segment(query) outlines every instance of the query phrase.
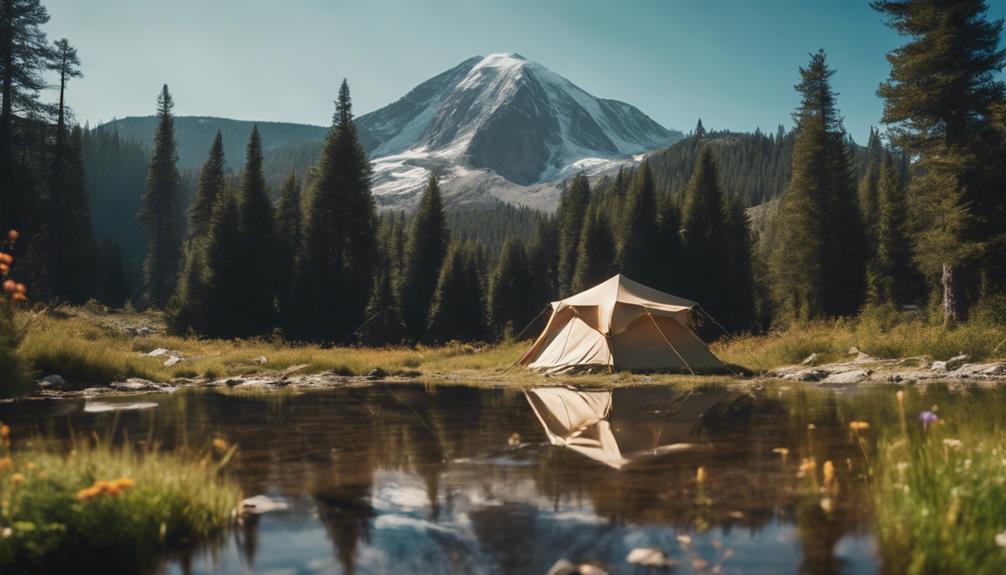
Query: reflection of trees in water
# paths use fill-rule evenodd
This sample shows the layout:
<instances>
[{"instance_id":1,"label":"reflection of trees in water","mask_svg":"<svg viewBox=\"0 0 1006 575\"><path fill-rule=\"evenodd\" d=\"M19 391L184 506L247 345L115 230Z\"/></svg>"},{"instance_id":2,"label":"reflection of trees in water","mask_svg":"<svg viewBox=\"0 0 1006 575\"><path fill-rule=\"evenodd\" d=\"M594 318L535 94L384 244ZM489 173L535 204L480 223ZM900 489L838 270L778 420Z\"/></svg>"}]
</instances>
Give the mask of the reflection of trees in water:
<instances>
[{"instance_id":1,"label":"reflection of trees in water","mask_svg":"<svg viewBox=\"0 0 1006 575\"><path fill-rule=\"evenodd\" d=\"M843 534L867 526L870 501L862 475L861 456L848 434L849 419L870 420L869 450L884 422L897 423L893 392L830 393L796 387L783 393L772 388L757 394L726 393L704 409L694 424L667 425L661 421L675 408L685 409L687 395L660 387L620 389L614 392L612 425L634 450L677 441L701 441L709 448L645 459L616 472L559 447L519 451L534 459L533 465L453 464L458 458L481 458L504 451L508 436L517 431L527 443L545 441L539 425L520 392L456 387L429 389L418 384L341 389L332 393L250 395L182 392L162 400L158 409L97 416L70 412L83 406L69 402L28 404L14 410L0 405L0 416L17 430L66 437L72 428L78 435L114 433L137 444L151 440L167 448L188 444L202 448L217 434L239 445L235 471L246 493L255 494L270 488L287 497L309 496L315 502L344 570L353 572L359 542L370 542L375 474L382 469L417 475L424 482L432 520L454 516L454 499L461 489L483 489L503 505L473 510L473 526L482 545L502 564L519 572L526 559L511 551L536 536L529 522L544 498L553 509L587 507L614 524L759 530L774 520L796 524L803 549L803 569L808 572L837 571L832 549ZM795 478L800 457L815 457L818 467L827 459L834 461L840 487L831 515L821 510L818 496L807 496L806 480ZM950 406L946 390L934 389L916 399L922 408L938 402L946 418L974 407L991 425L1006 419L980 390L972 399ZM241 535L245 554L255 557L255 521L249 521ZM701 495L696 487L695 471L700 464L707 472ZM772 450L779 446L790 450L786 467Z\"/></svg>"}]
</instances>

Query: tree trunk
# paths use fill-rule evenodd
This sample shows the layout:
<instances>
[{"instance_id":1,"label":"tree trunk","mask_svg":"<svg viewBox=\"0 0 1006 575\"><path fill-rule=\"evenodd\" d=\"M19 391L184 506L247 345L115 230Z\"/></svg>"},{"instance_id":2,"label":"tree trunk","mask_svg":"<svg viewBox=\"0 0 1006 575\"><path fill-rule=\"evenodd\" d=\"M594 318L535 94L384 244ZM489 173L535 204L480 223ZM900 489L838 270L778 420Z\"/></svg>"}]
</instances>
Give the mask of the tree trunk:
<instances>
[{"instance_id":1,"label":"tree trunk","mask_svg":"<svg viewBox=\"0 0 1006 575\"><path fill-rule=\"evenodd\" d=\"M957 269L950 264L944 262L943 266L941 282L942 282L943 298L944 326L950 326L955 325L960 318L960 296L958 292L957 279Z\"/></svg>"}]
</instances>

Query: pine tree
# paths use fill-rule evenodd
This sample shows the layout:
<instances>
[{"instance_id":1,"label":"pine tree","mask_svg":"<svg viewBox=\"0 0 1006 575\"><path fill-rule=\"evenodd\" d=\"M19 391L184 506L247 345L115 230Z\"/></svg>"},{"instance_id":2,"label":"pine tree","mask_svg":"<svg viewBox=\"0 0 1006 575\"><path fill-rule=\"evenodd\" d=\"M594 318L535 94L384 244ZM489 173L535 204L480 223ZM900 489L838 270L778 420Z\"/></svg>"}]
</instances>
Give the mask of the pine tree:
<instances>
[{"instance_id":1,"label":"pine tree","mask_svg":"<svg viewBox=\"0 0 1006 575\"><path fill-rule=\"evenodd\" d=\"M405 250L404 272L398 294L401 304L403 320L408 328L409 336L415 341L421 340L429 322L429 312L442 267L448 248L449 236L439 187L435 176L431 175L424 191L413 219Z\"/></svg>"},{"instance_id":2,"label":"pine tree","mask_svg":"<svg viewBox=\"0 0 1006 575\"><path fill-rule=\"evenodd\" d=\"M999 48L1003 22L986 20L988 5L982 0L952 0L935 5L923 0L877 1L870 5L889 18L888 25L909 41L886 56L891 65L890 78L879 86L878 93L885 101L883 118L893 145L919 158L923 176L913 180L911 195L916 198L917 244L918 264L929 277L938 278L943 292L944 323L952 323L964 317L971 294L977 290L977 269L1005 256L983 251L1006 227L1006 216L1001 208L1003 175L995 173L1000 164L995 154L999 147L989 121L995 106L1006 100L1006 87L998 75L1006 65L1006 50Z\"/></svg>"},{"instance_id":3,"label":"pine tree","mask_svg":"<svg viewBox=\"0 0 1006 575\"><path fill-rule=\"evenodd\" d=\"M531 280L531 289L528 298L532 305L538 312L550 302L558 299L558 230L554 219L543 217L538 220L527 246L527 257Z\"/></svg>"},{"instance_id":4,"label":"pine tree","mask_svg":"<svg viewBox=\"0 0 1006 575\"><path fill-rule=\"evenodd\" d=\"M870 300L876 304L891 304L900 306L911 302L918 293L915 287L918 283L912 263L911 247L908 235L908 212L906 195L898 177L892 158L888 153L884 161L879 179L879 197L876 252L870 266Z\"/></svg>"},{"instance_id":5,"label":"pine tree","mask_svg":"<svg viewBox=\"0 0 1006 575\"><path fill-rule=\"evenodd\" d=\"M430 311L429 324L426 333L426 339L431 342L441 343L453 340L464 341L477 341L485 336L486 314L485 301L482 283L479 273L477 258L470 247L455 241L449 249L441 270Z\"/></svg>"},{"instance_id":6,"label":"pine tree","mask_svg":"<svg viewBox=\"0 0 1006 575\"><path fill-rule=\"evenodd\" d=\"M633 176L627 195L618 232L619 241L618 245L616 263L619 272L635 280L645 284L652 284L659 280L657 270L656 220L657 212L655 182L647 160L643 160Z\"/></svg>"},{"instance_id":7,"label":"pine tree","mask_svg":"<svg viewBox=\"0 0 1006 575\"><path fill-rule=\"evenodd\" d=\"M534 316L538 309L538 304L527 297L532 289L528 263L525 257L524 246L517 238L509 236L503 245L492 278L489 300L492 335L496 338L507 338L515 336Z\"/></svg>"},{"instance_id":8,"label":"pine tree","mask_svg":"<svg viewBox=\"0 0 1006 575\"><path fill-rule=\"evenodd\" d=\"M98 300L109 307L118 309L124 306L129 292L123 268L121 250L118 242L110 238L106 238L101 242L99 251L100 255L100 279L98 293Z\"/></svg>"},{"instance_id":9,"label":"pine tree","mask_svg":"<svg viewBox=\"0 0 1006 575\"><path fill-rule=\"evenodd\" d=\"M206 161L203 165L197 184L195 197L189 210L189 238L202 238L206 234L216 197L221 193L225 185L225 157L222 136L218 130Z\"/></svg>"},{"instance_id":10,"label":"pine tree","mask_svg":"<svg viewBox=\"0 0 1006 575\"><path fill-rule=\"evenodd\" d=\"M693 135L697 138L703 138L706 134L706 130L702 122L701 118L699 118L695 129Z\"/></svg>"},{"instance_id":11,"label":"pine tree","mask_svg":"<svg viewBox=\"0 0 1006 575\"><path fill-rule=\"evenodd\" d=\"M848 145L841 133L829 134L828 156L829 160L828 184L830 188L826 210L825 223L827 235L825 246L825 280L827 309L830 315L851 315L857 313L865 300L866 292L866 266L869 259L866 236L858 203L856 182Z\"/></svg>"},{"instance_id":12,"label":"pine tree","mask_svg":"<svg viewBox=\"0 0 1006 575\"><path fill-rule=\"evenodd\" d=\"M290 329L296 312L296 293L294 286L302 234L301 184L295 174L291 173L281 187L279 200L275 212L276 219L274 227L276 236L274 272L276 279L276 296L279 325L286 329Z\"/></svg>"},{"instance_id":13,"label":"pine tree","mask_svg":"<svg viewBox=\"0 0 1006 575\"><path fill-rule=\"evenodd\" d=\"M671 198L665 196L660 204L660 208L655 241L657 247L658 269L661 276L654 286L668 293L682 293L685 288L686 270L684 265L681 242L681 223L677 207Z\"/></svg>"},{"instance_id":14,"label":"pine tree","mask_svg":"<svg viewBox=\"0 0 1006 575\"><path fill-rule=\"evenodd\" d=\"M604 211L597 209L590 211L585 219L578 247L574 279L572 290L575 293L588 289L601 282L608 279L615 273L616 255L616 245L610 225Z\"/></svg>"},{"instance_id":15,"label":"pine tree","mask_svg":"<svg viewBox=\"0 0 1006 575\"><path fill-rule=\"evenodd\" d=\"M879 213L879 180L880 174L883 169L883 149L879 133L871 126L867 150L869 158L866 171L859 185L859 206L866 234L867 243L871 252L875 250L876 238L876 230Z\"/></svg>"},{"instance_id":16,"label":"pine tree","mask_svg":"<svg viewBox=\"0 0 1006 575\"><path fill-rule=\"evenodd\" d=\"M237 191L226 186L224 191L217 196L208 227L205 249L205 267L206 321L205 334L211 337L226 338L240 335L244 311L234 294L240 292L242 283L256 279L248 276L242 266L242 236L240 228L240 216L236 196Z\"/></svg>"},{"instance_id":17,"label":"pine tree","mask_svg":"<svg viewBox=\"0 0 1006 575\"><path fill-rule=\"evenodd\" d=\"M247 146L246 161L241 177L240 190L237 200L241 241L240 257L242 273L246 281L241 283L241 287L233 296L244 311L238 333L245 336L265 334L273 325L274 313L274 257L275 241L273 227L273 208L262 170L262 154L261 141L257 128L254 126Z\"/></svg>"},{"instance_id":18,"label":"pine tree","mask_svg":"<svg viewBox=\"0 0 1006 575\"><path fill-rule=\"evenodd\" d=\"M308 196L304 224L304 243L298 281L299 316L306 336L318 340L333 341L343 339L362 323L366 305L371 292L376 251L376 218L374 202L370 189L370 165L360 144L352 117L350 93L347 82L343 81L337 102L333 126L326 139Z\"/></svg>"},{"instance_id":19,"label":"pine tree","mask_svg":"<svg viewBox=\"0 0 1006 575\"><path fill-rule=\"evenodd\" d=\"M753 326L755 319L755 295L756 289L754 276L753 243L748 217L740 196L732 193L726 200L724 226L726 233L725 282L723 287L724 297L724 314L721 320L729 330L746 330Z\"/></svg>"},{"instance_id":20,"label":"pine tree","mask_svg":"<svg viewBox=\"0 0 1006 575\"><path fill-rule=\"evenodd\" d=\"M771 258L774 297L783 316L806 319L826 314L824 276L825 231L823 223L825 215L827 192L825 175L828 169L826 146L827 139L823 123L819 117L808 117L802 121L793 154L793 171L789 186L781 198L776 224L776 246Z\"/></svg>"},{"instance_id":21,"label":"pine tree","mask_svg":"<svg viewBox=\"0 0 1006 575\"><path fill-rule=\"evenodd\" d=\"M558 287L561 296L570 295L576 264L576 256L585 215L591 199L591 192L588 180L585 175L579 174L573 178L569 188L562 193L557 211L559 235Z\"/></svg>"},{"instance_id":22,"label":"pine tree","mask_svg":"<svg viewBox=\"0 0 1006 575\"><path fill-rule=\"evenodd\" d=\"M406 338L406 327L400 316L398 304L394 294L394 285L392 269L387 266L382 266L378 270L373 289L366 311L367 321L360 331L361 339L366 345L379 346L398 344ZM385 256L383 263L389 262Z\"/></svg>"},{"instance_id":23,"label":"pine tree","mask_svg":"<svg viewBox=\"0 0 1006 575\"><path fill-rule=\"evenodd\" d=\"M173 292L176 278L180 251L181 224L180 219L180 194L179 187L180 177L176 166L177 158L172 110L174 102L165 84L158 98L158 124L154 138L154 145L148 169L147 188L142 200L140 216L147 226L149 240L147 256L144 262L144 298L149 305L162 308Z\"/></svg>"},{"instance_id":24,"label":"pine tree","mask_svg":"<svg viewBox=\"0 0 1006 575\"><path fill-rule=\"evenodd\" d=\"M175 335L185 335L189 333L204 334L208 332L207 318L214 311L209 309L206 281L207 273L203 259L204 247L201 242L191 242L185 245L182 266L174 295L169 299L165 309L165 317L168 333Z\"/></svg>"},{"instance_id":25,"label":"pine tree","mask_svg":"<svg viewBox=\"0 0 1006 575\"><path fill-rule=\"evenodd\" d=\"M0 195L0 229L9 229L22 227L26 219L30 198L25 192L25 175L19 174L15 156L15 118L36 115L42 107L38 100L38 93L47 87L47 82L44 74L52 56L52 49L41 26L49 21L49 15L39 0L0 0L0 106Z\"/></svg>"}]
</instances>

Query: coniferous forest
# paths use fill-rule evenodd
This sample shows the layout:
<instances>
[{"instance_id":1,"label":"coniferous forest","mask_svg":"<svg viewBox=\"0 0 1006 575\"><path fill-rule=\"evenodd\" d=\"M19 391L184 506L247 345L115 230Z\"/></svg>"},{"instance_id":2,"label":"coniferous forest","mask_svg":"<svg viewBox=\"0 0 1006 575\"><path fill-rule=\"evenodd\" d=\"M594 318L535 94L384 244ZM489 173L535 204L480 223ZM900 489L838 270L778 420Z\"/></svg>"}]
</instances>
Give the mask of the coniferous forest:
<instances>
[{"instance_id":1,"label":"coniferous forest","mask_svg":"<svg viewBox=\"0 0 1006 575\"><path fill-rule=\"evenodd\" d=\"M370 166L356 130L349 84L339 90L331 127L321 148L265 154L257 129L246 142L226 141L218 134L198 170L180 168L174 123L174 95L166 84L150 101L158 119L150 145L73 121L73 82L87 71L86 60L66 39L50 42L45 31L48 15L39 0L3 0L0 224L21 230L26 239L18 271L37 300L164 309L172 332L209 337L254 337L280 334L291 340L379 345L452 340L490 340L516 336L552 301L588 287L616 273L702 303L705 310L732 332L759 332L794 321L854 315L875 307L927 309L948 324L979 314L1005 314L1006 176L1006 96L996 73L1002 69L1001 23L985 19L983 2L960 0L947 9L960 17L936 25L926 19L926 2L877 2L872 5L905 40L887 55L891 77L877 88L886 108L865 145L856 144L842 127L841 98L831 86L836 71L822 48L792 75L800 101L788 129L781 124L773 134L706 131L701 122L679 143L608 175L568 179L554 214L509 206L453 209L441 197L436 176L431 177L415 212L377 211L371 189Z\"/></svg>"}]
</instances>

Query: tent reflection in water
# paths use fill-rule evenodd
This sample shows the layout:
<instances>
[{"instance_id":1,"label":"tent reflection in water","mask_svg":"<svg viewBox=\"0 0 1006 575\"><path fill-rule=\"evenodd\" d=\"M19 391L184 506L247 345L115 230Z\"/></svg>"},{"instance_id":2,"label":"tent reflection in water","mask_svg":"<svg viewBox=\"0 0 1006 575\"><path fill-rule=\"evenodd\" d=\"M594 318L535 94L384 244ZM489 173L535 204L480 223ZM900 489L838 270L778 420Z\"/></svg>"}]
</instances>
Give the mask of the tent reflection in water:
<instances>
[{"instance_id":1,"label":"tent reflection in water","mask_svg":"<svg viewBox=\"0 0 1006 575\"><path fill-rule=\"evenodd\" d=\"M636 460L689 449L695 446L687 442L693 435L704 414L728 395L726 391L711 391L687 394L680 400L666 403L665 409L654 409L656 403L652 397L640 398L642 402L634 402L623 394L627 402L622 406L620 418L612 419L613 391L584 391L560 387L544 387L524 391L525 395L551 444L565 447L600 463L618 469Z\"/></svg>"},{"instance_id":2,"label":"tent reflection in water","mask_svg":"<svg viewBox=\"0 0 1006 575\"><path fill-rule=\"evenodd\" d=\"M552 313L546 327L519 362L531 369L551 374L594 368L637 371L715 372L725 370L724 364L712 354L706 345L688 326L689 314L699 304L643 285L621 275L617 275L594 287L565 299L551 303Z\"/></svg>"}]
</instances>

